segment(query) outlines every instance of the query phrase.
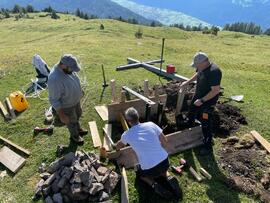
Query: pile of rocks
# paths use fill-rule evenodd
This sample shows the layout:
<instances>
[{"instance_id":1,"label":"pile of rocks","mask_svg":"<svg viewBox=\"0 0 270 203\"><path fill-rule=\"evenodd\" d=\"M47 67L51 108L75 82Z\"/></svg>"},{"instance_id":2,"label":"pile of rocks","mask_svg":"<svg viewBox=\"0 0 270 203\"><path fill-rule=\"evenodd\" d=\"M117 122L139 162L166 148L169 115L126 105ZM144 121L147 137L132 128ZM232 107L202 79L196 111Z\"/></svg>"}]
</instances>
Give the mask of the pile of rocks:
<instances>
[{"instance_id":1,"label":"pile of rocks","mask_svg":"<svg viewBox=\"0 0 270 203\"><path fill-rule=\"evenodd\" d=\"M67 154L63 157L51 163L46 172L40 174L41 179L36 186L35 191L35 198L39 197L43 197L45 203L79 202L82 201L97 202L101 202L108 201L111 193L116 186L120 178L118 174L110 169L103 166L100 162L97 156L94 154L87 153L83 151L78 151L75 153L71 152Z\"/></svg>"}]
</instances>

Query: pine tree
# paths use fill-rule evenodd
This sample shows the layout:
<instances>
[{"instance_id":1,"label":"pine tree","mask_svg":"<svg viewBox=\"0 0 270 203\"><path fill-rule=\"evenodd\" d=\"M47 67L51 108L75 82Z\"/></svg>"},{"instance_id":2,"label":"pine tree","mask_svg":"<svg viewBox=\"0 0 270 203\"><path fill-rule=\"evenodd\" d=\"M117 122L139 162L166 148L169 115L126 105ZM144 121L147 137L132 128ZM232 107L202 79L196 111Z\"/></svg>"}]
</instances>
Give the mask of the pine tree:
<instances>
[{"instance_id":1,"label":"pine tree","mask_svg":"<svg viewBox=\"0 0 270 203\"><path fill-rule=\"evenodd\" d=\"M26 10L28 13L33 13L35 11L33 6L31 5L27 5Z\"/></svg>"},{"instance_id":2,"label":"pine tree","mask_svg":"<svg viewBox=\"0 0 270 203\"><path fill-rule=\"evenodd\" d=\"M20 13L21 9L21 7L17 4L15 4L12 10L12 13Z\"/></svg>"}]
</instances>

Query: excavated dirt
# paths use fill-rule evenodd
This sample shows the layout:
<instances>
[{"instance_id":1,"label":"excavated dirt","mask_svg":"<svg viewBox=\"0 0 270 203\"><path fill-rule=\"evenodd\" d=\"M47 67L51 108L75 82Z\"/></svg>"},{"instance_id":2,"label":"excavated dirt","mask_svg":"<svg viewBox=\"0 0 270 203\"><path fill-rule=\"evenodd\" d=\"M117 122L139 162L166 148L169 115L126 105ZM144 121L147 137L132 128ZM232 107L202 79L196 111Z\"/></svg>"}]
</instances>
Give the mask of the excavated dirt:
<instances>
[{"instance_id":1,"label":"excavated dirt","mask_svg":"<svg viewBox=\"0 0 270 203\"><path fill-rule=\"evenodd\" d=\"M269 158L265 150L264 150L252 140L252 136L245 135L240 137L233 136L229 138L223 142L223 145L220 149L218 153L219 158L218 162L219 166L225 170L228 174L228 186L245 193L254 196L258 198L263 202L270 202L270 169Z\"/></svg>"}]
</instances>

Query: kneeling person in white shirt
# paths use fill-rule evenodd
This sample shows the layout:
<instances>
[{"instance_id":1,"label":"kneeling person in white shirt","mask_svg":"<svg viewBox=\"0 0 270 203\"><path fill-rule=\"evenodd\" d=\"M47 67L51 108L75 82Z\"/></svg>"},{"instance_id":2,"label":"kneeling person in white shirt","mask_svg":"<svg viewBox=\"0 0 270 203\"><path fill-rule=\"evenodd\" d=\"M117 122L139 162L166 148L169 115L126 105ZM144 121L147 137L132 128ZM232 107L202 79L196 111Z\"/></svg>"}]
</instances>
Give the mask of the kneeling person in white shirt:
<instances>
[{"instance_id":1,"label":"kneeling person in white shirt","mask_svg":"<svg viewBox=\"0 0 270 203\"><path fill-rule=\"evenodd\" d=\"M164 147L167 143L167 139L163 133L161 128L152 122L140 123L139 120L139 114L135 108L130 108L126 110L125 115L127 122L130 124L131 128L125 132L123 134L120 141L116 145L117 150L124 147L129 144L135 152L138 158L139 164L140 166L137 174L141 180L142 180L152 187L160 196L167 198L172 198L173 194L155 181L156 178L163 177L167 180L170 178L167 174L169 166L168 154ZM179 187L177 180L176 180L178 187Z\"/></svg>"}]
</instances>

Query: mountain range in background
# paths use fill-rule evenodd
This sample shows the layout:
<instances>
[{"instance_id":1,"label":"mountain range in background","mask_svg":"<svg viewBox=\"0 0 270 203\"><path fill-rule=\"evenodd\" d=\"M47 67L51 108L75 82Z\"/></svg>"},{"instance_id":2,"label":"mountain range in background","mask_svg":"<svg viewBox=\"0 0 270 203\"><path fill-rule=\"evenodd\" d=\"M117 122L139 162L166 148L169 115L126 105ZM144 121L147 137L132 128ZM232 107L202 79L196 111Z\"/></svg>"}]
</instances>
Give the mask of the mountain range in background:
<instances>
[{"instance_id":1,"label":"mountain range in background","mask_svg":"<svg viewBox=\"0 0 270 203\"><path fill-rule=\"evenodd\" d=\"M130 1L99 0L0 0L0 8L12 8L16 4L23 6L30 4L36 9L41 10L49 6L58 11L64 12L68 11L69 12L74 13L77 8L86 13L97 16L101 18L109 18L107 17L117 18L121 16L124 19L136 19L139 23L144 24L150 24L154 21L157 21L165 25L178 24L183 23L184 25L197 26L201 24L204 26L212 26L205 22L200 20L184 14L180 12L173 11L166 9L160 9L152 7L136 4Z\"/></svg>"},{"instance_id":2,"label":"mountain range in background","mask_svg":"<svg viewBox=\"0 0 270 203\"><path fill-rule=\"evenodd\" d=\"M159 8L174 10L185 13L187 15L195 17L214 25L223 26L227 23L244 22L253 22L260 25L265 29L270 27L270 0L171 0L167 1L161 0L131 0L137 3L142 4L149 6L153 6Z\"/></svg>"},{"instance_id":3,"label":"mountain range in background","mask_svg":"<svg viewBox=\"0 0 270 203\"><path fill-rule=\"evenodd\" d=\"M21 6L32 5L35 9L40 10L50 6L57 11L75 13L76 10L79 9L85 13L97 16L101 18L106 18L110 17L113 18L119 18L120 16L124 19L136 19L139 23L144 24L151 24L152 20L147 19L135 13L124 7L123 7L116 3L109 0L0 0L0 8L7 8L11 9L16 4Z\"/></svg>"},{"instance_id":4,"label":"mountain range in background","mask_svg":"<svg viewBox=\"0 0 270 203\"><path fill-rule=\"evenodd\" d=\"M270 0L187 0L171 0L167 1L161 0L0 0L0 8L11 8L16 4L24 6L30 4L40 10L51 5L56 11L69 12L74 13L77 8L86 13L97 16L101 18L109 18L107 17L117 18L121 16L124 19L135 19L142 24L151 24L152 21L158 21L165 25L178 24L184 23L184 25L197 26L200 24L203 26L210 26L214 25L223 26L227 23L244 22L253 22L262 26L263 29L270 28Z\"/></svg>"},{"instance_id":5,"label":"mountain range in background","mask_svg":"<svg viewBox=\"0 0 270 203\"><path fill-rule=\"evenodd\" d=\"M156 20L160 22L165 25L179 24L181 23L185 26L189 25L192 26L198 26L200 25L204 27L206 26L208 27L212 26L209 23L187 15L181 12L174 11L172 10L153 7L135 3L136 2L125 0L112 0L112 1L117 3L122 6L148 19Z\"/></svg>"}]
</instances>

